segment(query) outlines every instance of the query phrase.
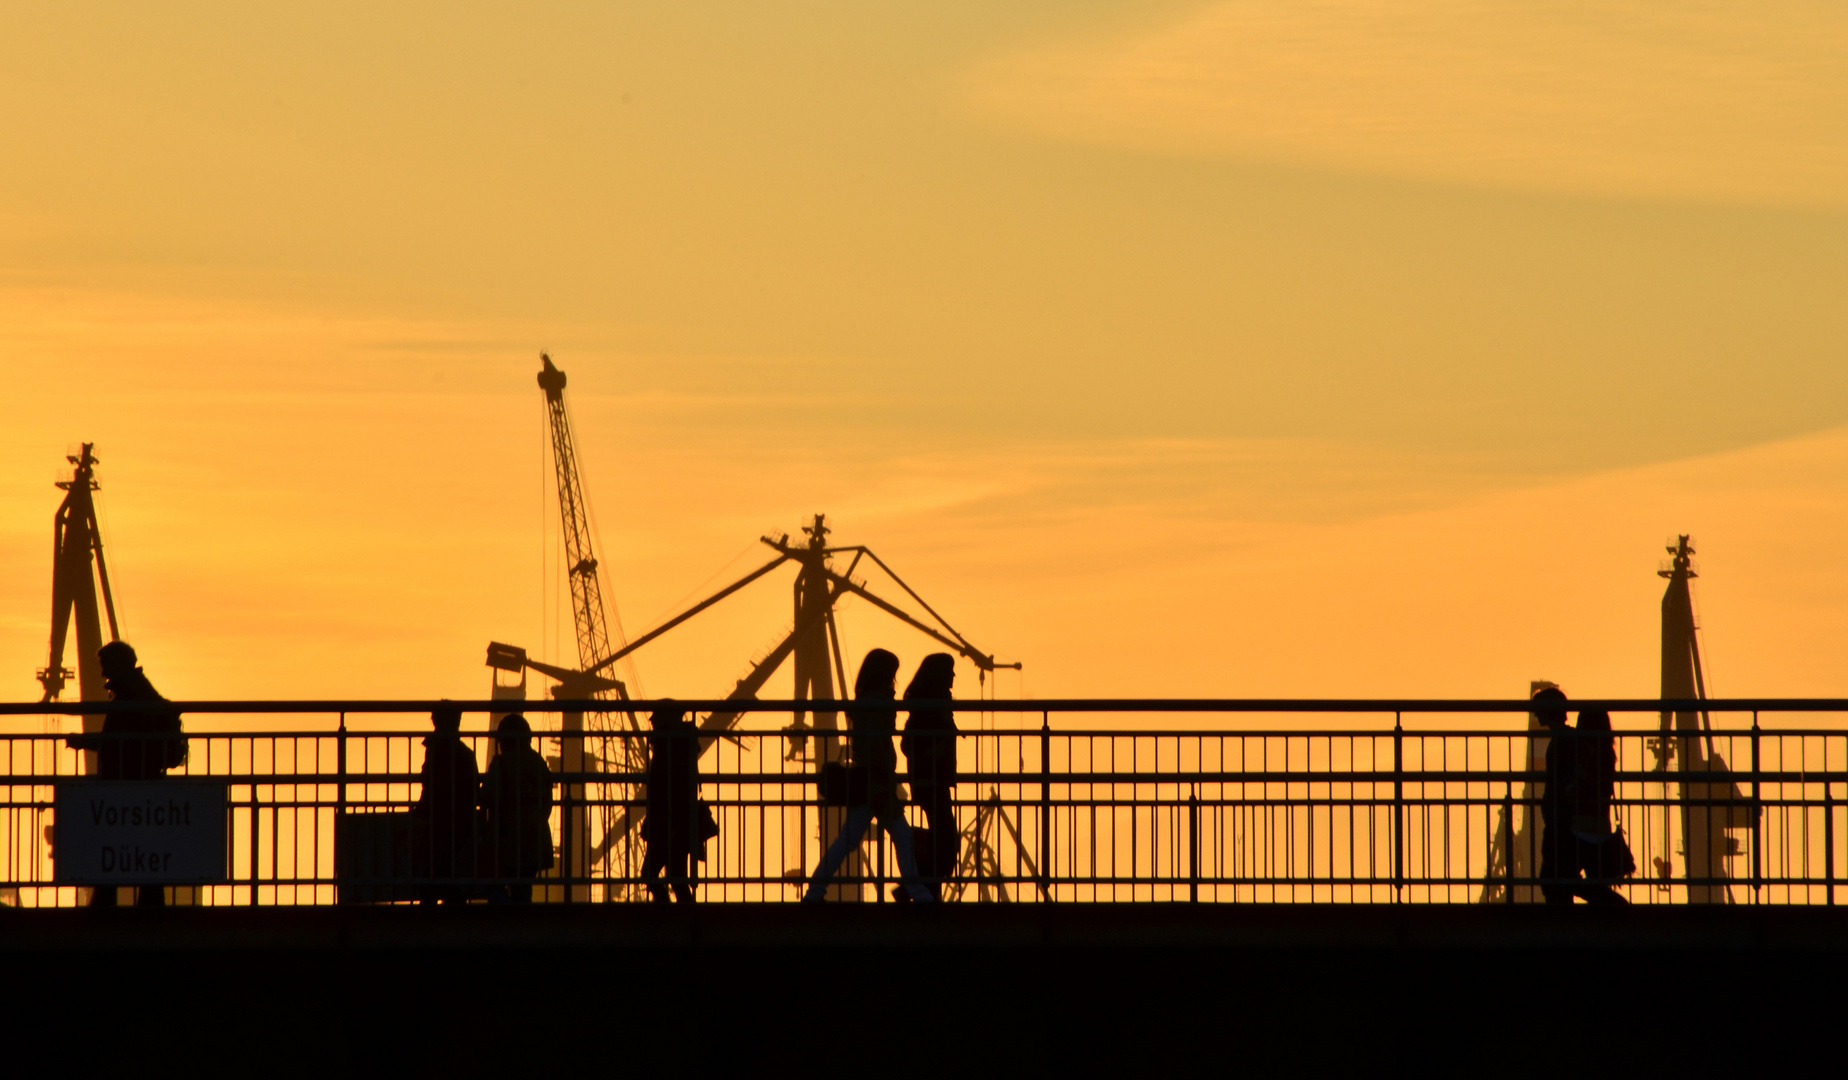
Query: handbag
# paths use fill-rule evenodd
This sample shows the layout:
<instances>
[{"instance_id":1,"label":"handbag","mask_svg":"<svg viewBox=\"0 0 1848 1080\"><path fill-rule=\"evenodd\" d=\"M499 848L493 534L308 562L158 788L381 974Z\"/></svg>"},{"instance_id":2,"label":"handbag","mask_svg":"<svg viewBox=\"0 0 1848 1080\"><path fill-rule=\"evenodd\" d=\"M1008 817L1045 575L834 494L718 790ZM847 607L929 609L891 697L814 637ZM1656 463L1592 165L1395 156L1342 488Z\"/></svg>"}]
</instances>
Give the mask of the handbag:
<instances>
[{"instance_id":1,"label":"handbag","mask_svg":"<svg viewBox=\"0 0 1848 1080\"><path fill-rule=\"evenodd\" d=\"M1637 870L1637 862L1620 825L1600 843L1598 850L1599 866L1598 877L1623 878L1631 876Z\"/></svg>"},{"instance_id":2,"label":"handbag","mask_svg":"<svg viewBox=\"0 0 1848 1080\"><path fill-rule=\"evenodd\" d=\"M867 767L861 764L847 765L837 761L823 763L818 784L822 801L825 806L854 808L867 806L869 799L869 781Z\"/></svg>"}]
</instances>

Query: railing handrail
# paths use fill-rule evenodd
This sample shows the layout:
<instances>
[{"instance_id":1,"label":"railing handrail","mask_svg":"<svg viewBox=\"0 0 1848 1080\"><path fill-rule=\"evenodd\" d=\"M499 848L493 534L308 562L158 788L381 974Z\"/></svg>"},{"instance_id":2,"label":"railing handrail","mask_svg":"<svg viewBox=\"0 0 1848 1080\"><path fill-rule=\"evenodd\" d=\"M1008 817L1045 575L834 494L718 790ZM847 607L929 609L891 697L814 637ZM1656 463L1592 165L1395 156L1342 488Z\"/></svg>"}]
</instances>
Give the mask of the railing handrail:
<instances>
[{"instance_id":1,"label":"railing handrail","mask_svg":"<svg viewBox=\"0 0 1848 1080\"><path fill-rule=\"evenodd\" d=\"M666 699L619 701L591 699L520 700L516 699L291 699L170 701L163 706L189 713L423 713L446 708L468 713L651 712L657 709L677 709L689 712L845 712L859 703L837 699ZM1471 699L1153 698L969 699L894 701L898 709L947 709L967 713L1175 712L1300 713L1531 713L1535 707L1529 699ZM1565 711L1599 710L1624 713L1701 712L1848 712L1848 698L1588 698L1566 701ZM0 715L92 715L149 710L149 702L59 702L0 702Z\"/></svg>"}]
</instances>

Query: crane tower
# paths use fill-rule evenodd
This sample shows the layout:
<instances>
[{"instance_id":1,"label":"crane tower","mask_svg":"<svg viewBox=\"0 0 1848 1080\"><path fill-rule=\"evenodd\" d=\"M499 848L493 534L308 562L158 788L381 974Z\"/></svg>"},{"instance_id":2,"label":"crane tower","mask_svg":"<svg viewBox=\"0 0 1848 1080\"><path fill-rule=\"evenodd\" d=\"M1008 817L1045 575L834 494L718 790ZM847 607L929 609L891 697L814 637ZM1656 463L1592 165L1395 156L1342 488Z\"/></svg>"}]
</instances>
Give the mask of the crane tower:
<instances>
[{"instance_id":1,"label":"crane tower","mask_svg":"<svg viewBox=\"0 0 1848 1080\"><path fill-rule=\"evenodd\" d=\"M70 480L56 482L66 493L54 518L54 554L52 616L48 665L37 673L46 702L57 700L73 674L77 678L81 702L107 700L97 653L104 643L98 607L99 592L107 618L110 641L118 639L117 621L92 494L100 487L93 472L97 463L93 443L83 443L79 454L66 457L75 468ZM64 667L64 649L74 622L76 641L76 672ZM101 715L83 717L84 730L93 731L101 726Z\"/></svg>"},{"instance_id":2,"label":"crane tower","mask_svg":"<svg viewBox=\"0 0 1848 1080\"><path fill-rule=\"evenodd\" d=\"M543 352L537 381L545 396L560 515L565 567L571 593L579 671L550 672L559 679L553 697L573 699L604 698L613 689L619 698L629 698L624 683L607 677L590 683L580 673L600 668L611 654L612 622L604 597L589 511L564 394L567 376ZM584 713L565 713L561 722L560 767L566 774L599 771L598 765L609 764L632 776L646 770L643 745L636 739L616 740L619 760L607 763L585 752L585 741L569 734L586 730ZM585 879L591 862L583 784L567 785L567 807L563 822L560 868L570 879ZM610 730L614 721L609 713L594 713L591 718L592 730ZM641 863L625 842L616 857L626 866ZM589 899L588 886L575 884L573 899ZM609 835L613 823L605 805L601 831ZM619 714L631 731L640 728L632 714ZM620 622L614 623L618 648L622 647ZM613 844L598 854L607 857Z\"/></svg>"}]
</instances>

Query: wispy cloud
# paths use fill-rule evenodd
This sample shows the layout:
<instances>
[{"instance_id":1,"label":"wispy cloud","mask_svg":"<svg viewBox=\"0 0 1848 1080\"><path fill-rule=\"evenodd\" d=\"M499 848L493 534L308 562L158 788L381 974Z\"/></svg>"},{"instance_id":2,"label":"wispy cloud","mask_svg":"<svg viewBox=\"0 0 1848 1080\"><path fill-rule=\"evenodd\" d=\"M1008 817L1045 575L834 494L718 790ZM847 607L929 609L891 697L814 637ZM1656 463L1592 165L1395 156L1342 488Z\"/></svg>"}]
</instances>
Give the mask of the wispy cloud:
<instances>
[{"instance_id":1,"label":"wispy cloud","mask_svg":"<svg viewBox=\"0 0 1848 1080\"><path fill-rule=\"evenodd\" d=\"M972 89L983 109L1063 137L1185 154L1251 157L1462 183L1611 195L1841 205L1848 194L1848 7L1809 0L1729 0L1700 4L1573 0L1556 3L1438 0L1385 4L1356 0L1231 0L1212 4L1159 28L1038 48L990 62L973 75Z\"/></svg>"}]
</instances>

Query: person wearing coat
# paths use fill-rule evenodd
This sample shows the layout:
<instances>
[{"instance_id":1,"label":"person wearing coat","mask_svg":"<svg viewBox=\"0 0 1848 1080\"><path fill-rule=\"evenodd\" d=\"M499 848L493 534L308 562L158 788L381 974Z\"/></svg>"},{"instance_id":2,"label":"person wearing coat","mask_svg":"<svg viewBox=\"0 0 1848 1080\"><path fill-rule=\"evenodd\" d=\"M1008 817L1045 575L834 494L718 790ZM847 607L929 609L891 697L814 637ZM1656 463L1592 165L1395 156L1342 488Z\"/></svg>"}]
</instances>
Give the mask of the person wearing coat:
<instances>
[{"instance_id":1,"label":"person wearing coat","mask_svg":"<svg viewBox=\"0 0 1848 1080\"><path fill-rule=\"evenodd\" d=\"M957 769L956 726L952 710L942 708L913 708L905 723L901 746L905 756L913 801L922 808L929 829L928 857L919 868L931 882L932 892L940 890L942 880L952 875L959 860L961 835L952 804ZM907 702L950 701L955 677L954 658L945 652L926 656L903 694Z\"/></svg>"},{"instance_id":2,"label":"person wearing coat","mask_svg":"<svg viewBox=\"0 0 1848 1080\"><path fill-rule=\"evenodd\" d=\"M554 804L552 772L539 752L532 747L532 727L522 714L506 715L496 728L496 754L482 782L479 802L486 818L489 852L486 861L494 877L501 879L519 879L494 890L493 899L520 904L531 903L534 878L555 864L550 821Z\"/></svg>"},{"instance_id":3,"label":"person wearing coat","mask_svg":"<svg viewBox=\"0 0 1848 1080\"><path fill-rule=\"evenodd\" d=\"M434 732L424 740L425 758L420 772L421 794L411 813L420 830L422 875L432 880L418 887L420 904L464 902L472 891L465 881L477 875L477 835L474 822L481 780L474 750L460 738L461 710L446 706L430 714Z\"/></svg>"},{"instance_id":4,"label":"person wearing coat","mask_svg":"<svg viewBox=\"0 0 1848 1080\"><path fill-rule=\"evenodd\" d=\"M167 770L185 764L188 748L179 715L153 686L139 664L136 652L127 642L116 640L101 647L97 653L106 688L112 701L147 702L148 708L108 713L99 732L70 735L65 743L73 749L95 751L95 778L105 780L149 781L163 779ZM148 884L137 889L136 907L164 907L165 888ZM90 907L114 907L118 901L116 887L97 887L92 891Z\"/></svg>"},{"instance_id":5,"label":"person wearing coat","mask_svg":"<svg viewBox=\"0 0 1848 1080\"><path fill-rule=\"evenodd\" d=\"M698 728L686 718L685 710L669 707L652 713L646 793L646 815L641 828L647 847L641 874L656 903L667 903L670 884L676 902L694 903L697 884L697 862L702 855L704 838L699 827L703 820L698 801L699 778L698 769L699 747ZM656 880L666 872L667 882Z\"/></svg>"}]
</instances>

